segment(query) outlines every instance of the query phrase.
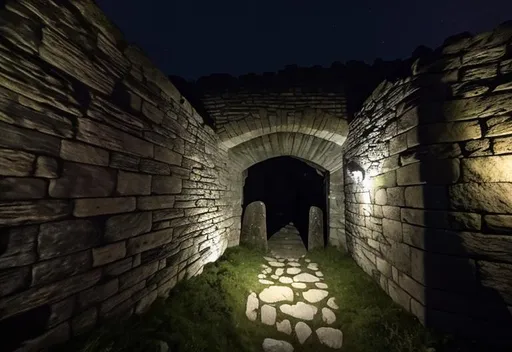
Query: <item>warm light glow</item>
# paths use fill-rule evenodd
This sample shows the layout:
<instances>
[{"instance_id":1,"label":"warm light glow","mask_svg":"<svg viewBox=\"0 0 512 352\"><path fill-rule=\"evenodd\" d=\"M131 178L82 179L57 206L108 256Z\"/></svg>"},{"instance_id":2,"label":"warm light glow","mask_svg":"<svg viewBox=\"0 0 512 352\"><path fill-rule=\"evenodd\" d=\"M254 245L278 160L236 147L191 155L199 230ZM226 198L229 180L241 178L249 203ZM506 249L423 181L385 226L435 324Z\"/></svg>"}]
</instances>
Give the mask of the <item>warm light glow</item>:
<instances>
[{"instance_id":1,"label":"warm light glow","mask_svg":"<svg viewBox=\"0 0 512 352\"><path fill-rule=\"evenodd\" d=\"M353 177L356 183L360 183L363 182L364 178L363 173L362 171L353 171L352 173L352 177Z\"/></svg>"}]
</instances>

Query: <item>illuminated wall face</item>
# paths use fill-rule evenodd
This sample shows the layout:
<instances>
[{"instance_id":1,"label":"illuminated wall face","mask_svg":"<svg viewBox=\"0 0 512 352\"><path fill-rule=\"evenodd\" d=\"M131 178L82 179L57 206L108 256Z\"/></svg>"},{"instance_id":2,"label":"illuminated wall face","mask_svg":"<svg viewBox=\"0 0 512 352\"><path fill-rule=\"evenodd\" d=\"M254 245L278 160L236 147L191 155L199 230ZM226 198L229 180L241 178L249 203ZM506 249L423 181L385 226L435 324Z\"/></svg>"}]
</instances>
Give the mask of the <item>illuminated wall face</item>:
<instances>
[{"instance_id":1,"label":"illuminated wall face","mask_svg":"<svg viewBox=\"0 0 512 352\"><path fill-rule=\"evenodd\" d=\"M473 336L506 340L511 326L512 286L503 283L512 281L512 157L512 85L512 60L507 49L512 37L510 28L499 28L493 32L448 44L442 48L443 56L420 59L413 67L413 77L391 83L383 82L351 123L344 156L345 162L346 230L348 247L354 259L398 303L428 325ZM463 307L456 302L466 302Z\"/></svg>"}]
</instances>

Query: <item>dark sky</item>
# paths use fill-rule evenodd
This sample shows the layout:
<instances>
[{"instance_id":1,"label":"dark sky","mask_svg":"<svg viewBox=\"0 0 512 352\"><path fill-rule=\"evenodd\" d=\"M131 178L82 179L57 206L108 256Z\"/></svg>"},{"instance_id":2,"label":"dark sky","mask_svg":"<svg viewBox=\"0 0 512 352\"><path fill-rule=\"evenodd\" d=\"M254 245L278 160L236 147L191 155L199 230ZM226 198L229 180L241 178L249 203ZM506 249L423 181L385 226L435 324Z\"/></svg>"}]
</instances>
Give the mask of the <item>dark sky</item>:
<instances>
[{"instance_id":1,"label":"dark sky","mask_svg":"<svg viewBox=\"0 0 512 352\"><path fill-rule=\"evenodd\" d=\"M334 61L361 60L372 63L375 58L392 59L408 57L417 46L422 44L434 48L440 45L447 36L467 31L476 33L489 30L500 23L512 18L512 0L264 0L96 0L107 15L123 32L128 41L137 43L165 73L178 75L188 79L194 79L212 73L228 73L236 75L252 72L276 71L288 64L296 64L300 66L329 65Z\"/></svg>"}]
</instances>

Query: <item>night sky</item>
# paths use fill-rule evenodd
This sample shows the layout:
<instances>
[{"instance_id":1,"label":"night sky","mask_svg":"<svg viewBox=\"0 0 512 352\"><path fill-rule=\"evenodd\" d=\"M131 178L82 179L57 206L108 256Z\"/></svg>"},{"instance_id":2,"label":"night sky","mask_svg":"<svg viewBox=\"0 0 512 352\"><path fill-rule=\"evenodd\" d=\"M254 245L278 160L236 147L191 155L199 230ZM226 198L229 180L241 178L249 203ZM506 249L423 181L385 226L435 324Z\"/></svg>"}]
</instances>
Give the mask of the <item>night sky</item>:
<instances>
[{"instance_id":1,"label":"night sky","mask_svg":"<svg viewBox=\"0 0 512 352\"><path fill-rule=\"evenodd\" d=\"M334 61L361 60L371 64L377 57L387 60L408 57L419 44L434 48L440 45L446 37L466 31L476 33L489 30L502 22L512 19L512 0L359 0L350 2L345 0L180 0L126 0L122 1L96 0L107 15L123 32L127 40L138 44L163 72L192 79L213 73L226 73L237 75L252 72L276 71L288 64L303 66L321 65L328 66Z\"/></svg>"}]
</instances>

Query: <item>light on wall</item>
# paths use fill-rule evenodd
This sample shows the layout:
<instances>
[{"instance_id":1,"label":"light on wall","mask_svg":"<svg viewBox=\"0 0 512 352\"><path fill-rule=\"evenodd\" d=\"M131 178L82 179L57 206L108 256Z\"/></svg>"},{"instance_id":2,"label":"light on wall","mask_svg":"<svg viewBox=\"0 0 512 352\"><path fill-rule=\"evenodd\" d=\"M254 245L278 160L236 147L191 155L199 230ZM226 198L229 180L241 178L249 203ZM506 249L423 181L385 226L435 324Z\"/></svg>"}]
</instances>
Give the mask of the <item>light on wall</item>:
<instances>
[{"instance_id":1,"label":"light on wall","mask_svg":"<svg viewBox=\"0 0 512 352\"><path fill-rule=\"evenodd\" d=\"M370 185L370 181L368 177L366 177L364 169L356 163L352 161L347 164L347 171L350 176L354 181L356 183L363 186L364 187L369 187Z\"/></svg>"}]
</instances>

